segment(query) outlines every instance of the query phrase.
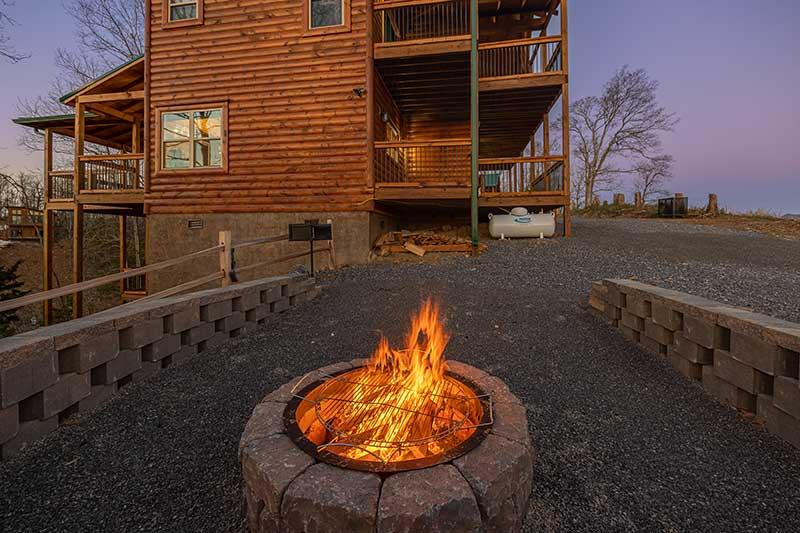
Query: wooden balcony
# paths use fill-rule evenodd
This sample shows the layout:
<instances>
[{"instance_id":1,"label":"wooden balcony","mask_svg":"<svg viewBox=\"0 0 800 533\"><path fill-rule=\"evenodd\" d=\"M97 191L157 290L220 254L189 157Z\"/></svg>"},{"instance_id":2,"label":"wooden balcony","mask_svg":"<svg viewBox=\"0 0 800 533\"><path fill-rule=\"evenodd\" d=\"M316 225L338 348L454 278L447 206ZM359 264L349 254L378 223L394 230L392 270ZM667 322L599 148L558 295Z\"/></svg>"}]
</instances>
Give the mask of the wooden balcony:
<instances>
[{"instance_id":1,"label":"wooden balcony","mask_svg":"<svg viewBox=\"0 0 800 533\"><path fill-rule=\"evenodd\" d=\"M375 197L379 200L408 200L437 198L442 199L458 199L469 198L470 176L470 139L453 139L452 140L376 142L374 152L376 187Z\"/></svg>"},{"instance_id":2,"label":"wooden balcony","mask_svg":"<svg viewBox=\"0 0 800 533\"><path fill-rule=\"evenodd\" d=\"M376 142L374 154L376 185L375 200L402 202L434 200L462 200L467 202L471 194L470 163L470 139ZM479 159L479 207L525 206L532 207L550 207L564 205L566 200L563 175L564 158L560 156L540 156L542 157L485 158Z\"/></svg>"},{"instance_id":3,"label":"wooden balcony","mask_svg":"<svg viewBox=\"0 0 800 533\"><path fill-rule=\"evenodd\" d=\"M376 60L461 52L468 53L470 49L469 0L384 0L374 4L373 24L374 52Z\"/></svg>"},{"instance_id":4,"label":"wooden balcony","mask_svg":"<svg viewBox=\"0 0 800 533\"><path fill-rule=\"evenodd\" d=\"M74 171L70 170L58 170L48 172L48 179L45 190L47 202L72 202L74 199Z\"/></svg>"},{"instance_id":5,"label":"wooden balcony","mask_svg":"<svg viewBox=\"0 0 800 533\"><path fill-rule=\"evenodd\" d=\"M144 155L140 153L126 154L80 156L80 188L78 198L80 203L113 204L121 205L142 203L144 199L144 184L143 167Z\"/></svg>"},{"instance_id":6,"label":"wooden balcony","mask_svg":"<svg viewBox=\"0 0 800 533\"><path fill-rule=\"evenodd\" d=\"M553 207L568 204L564 186L564 156L543 156L537 157L503 158L483 158L479 160L479 207L503 207L514 206L537 207Z\"/></svg>"},{"instance_id":7,"label":"wooden balcony","mask_svg":"<svg viewBox=\"0 0 800 533\"><path fill-rule=\"evenodd\" d=\"M479 44L479 68L480 92L555 86L559 86L566 80L562 67L562 37L543 37Z\"/></svg>"}]
</instances>

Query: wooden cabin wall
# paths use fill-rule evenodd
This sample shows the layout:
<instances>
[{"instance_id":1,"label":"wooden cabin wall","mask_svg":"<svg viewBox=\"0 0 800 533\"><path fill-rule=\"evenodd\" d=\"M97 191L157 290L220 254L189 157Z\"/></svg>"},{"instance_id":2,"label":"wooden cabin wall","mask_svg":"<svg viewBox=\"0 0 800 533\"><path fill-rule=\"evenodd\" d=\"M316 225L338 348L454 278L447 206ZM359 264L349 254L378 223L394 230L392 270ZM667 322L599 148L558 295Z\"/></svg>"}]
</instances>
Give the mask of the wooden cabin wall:
<instances>
[{"instance_id":1,"label":"wooden cabin wall","mask_svg":"<svg viewBox=\"0 0 800 533\"><path fill-rule=\"evenodd\" d=\"M351 31L321 35L303 35L305 27L302 0L205 0L204 24L172 28L162 26L162 2L167 0L151 0L150 6L150 106L151 116L150 155L153 159L149 192L146 199L148 213L281 212L367 210L369 195L366 185L366 95L358 96L353 89L366 87L366 0L351 0ZM154 111L159 107L181 105L196 107L203 103L228 102L228 172L162 172L155 160L158 118Z\"/></svg>"},{"instance_id":2,"label":"wooden cabin wall","mask_svg":"<svg viewBox=\"0 0 800 533\"><path fill-rule=\"evenodd\" d=\"M388 89L379 73L375 72L375 111L374 115L375 125L375 141L385 141L389 140L389 124L403 137L403 127L400 112ZM381 115L385 111L388 115L388 123L384 122Z\"/></svg>"}]
</instances>

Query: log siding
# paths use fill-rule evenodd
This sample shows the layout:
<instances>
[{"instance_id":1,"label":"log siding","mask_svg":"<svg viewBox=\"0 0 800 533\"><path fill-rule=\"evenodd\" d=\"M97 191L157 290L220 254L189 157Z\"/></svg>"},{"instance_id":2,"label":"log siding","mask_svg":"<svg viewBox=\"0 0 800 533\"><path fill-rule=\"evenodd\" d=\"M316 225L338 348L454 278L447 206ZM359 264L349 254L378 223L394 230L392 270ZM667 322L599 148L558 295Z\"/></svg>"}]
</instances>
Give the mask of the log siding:
<instances>
[{"instance_id":1,"label":"log siding","mask_svg":"<svg viewBox=\"0 0 800 533\"><path fill-rule=\"evenodd\" d=\"M202 25L177 28L163 24L164 7L160 0L150 1L149 63L150 136L149 153L151 173L146 203L148 213L353 211L371 209L372 191L365 186L366 164L366 95L356 90L366 87L366 0L351 0L349 7L350 30L324 35L308 34L303 0L205 0ZM208 102L227 102L227 173L185 170L179 173L157 172L159 110L183 106L201 107Z\"/></svg>"}]
</instances>

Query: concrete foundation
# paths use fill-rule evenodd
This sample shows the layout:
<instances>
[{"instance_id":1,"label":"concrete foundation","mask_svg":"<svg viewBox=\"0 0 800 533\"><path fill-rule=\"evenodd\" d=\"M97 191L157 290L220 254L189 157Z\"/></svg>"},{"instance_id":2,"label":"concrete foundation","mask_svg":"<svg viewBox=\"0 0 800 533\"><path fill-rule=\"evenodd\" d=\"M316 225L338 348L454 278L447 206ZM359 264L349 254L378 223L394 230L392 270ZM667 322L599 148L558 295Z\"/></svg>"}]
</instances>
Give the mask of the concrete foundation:
<instances>
[{"instance_id":1,"label":"concrete foundation","mask_svg":"<svg viewBox=\"0 0 800 533\"><path fill-rule=\"evenodd\" d=\"M386 216L363 211L355 212L188 214L183 215L157 214L147 216L147 263L151 264L217 245L219 231L230 230L235 243L262 237L287 233L289 223L301 223L307 220L331 221L333 228L334 253L324 252L315 254L315 269L324 269L366 263L373 241L383 232L395 229L395 221ZM204 257L147 276L149 293L157 292L209 274L219 269L219 262L217 253L210 253ZM236 252L235 261L241 267L308 250L308 243L280 242L250 247ZM310 267L310 257L302 257L247 272L240 277L240 281L287 273L299 265ZM321 248L327 247L327 242L314 243Z\"/></svg>"}]
</instances>

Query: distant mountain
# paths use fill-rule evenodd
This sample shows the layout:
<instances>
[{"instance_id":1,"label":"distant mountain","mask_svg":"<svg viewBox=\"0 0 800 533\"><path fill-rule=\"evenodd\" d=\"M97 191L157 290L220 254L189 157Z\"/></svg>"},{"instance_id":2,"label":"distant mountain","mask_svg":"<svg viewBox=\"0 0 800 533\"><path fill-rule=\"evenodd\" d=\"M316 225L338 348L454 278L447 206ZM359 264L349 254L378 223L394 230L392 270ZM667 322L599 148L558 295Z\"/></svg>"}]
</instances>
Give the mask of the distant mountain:
<instances>
[{"instance_id":1,"label":"distant mountain","mask_svg":"<svg viewBox=\"0 0 800 533\"><path fill-rule=\"evenodd\" d=\"M795 220L800 220L800 214L785 214L783 217L784 219Z\"/></svg>"}]
</instances>

